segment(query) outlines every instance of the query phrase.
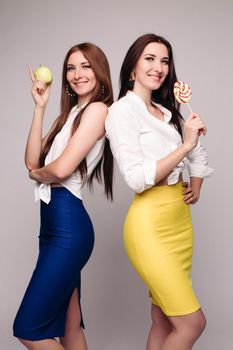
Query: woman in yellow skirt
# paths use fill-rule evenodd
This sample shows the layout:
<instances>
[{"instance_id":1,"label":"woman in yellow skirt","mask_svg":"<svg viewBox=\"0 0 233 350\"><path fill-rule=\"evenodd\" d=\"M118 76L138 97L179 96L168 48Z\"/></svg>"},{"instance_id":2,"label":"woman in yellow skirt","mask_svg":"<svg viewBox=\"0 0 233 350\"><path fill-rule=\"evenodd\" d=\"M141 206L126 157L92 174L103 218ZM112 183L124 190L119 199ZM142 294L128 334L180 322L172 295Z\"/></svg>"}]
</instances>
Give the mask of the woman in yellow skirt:
<instances>
[{"instance_id":1,"label":"woman in yellow skirt","mask_svg":"<svg viewBox=\"0 0 233 350\"><path fill-rule=\"evenodd\" d=\"M106 132L110 142L112 151L126 182L136 193L128 212L124 227L124 241L127 254L134 267L149 289L152 299L152 324L147 343L147 350L190 350L205 328L205 317L192 287L190 272L192 263L193 235L189 204L193 204L198 201L203 178L210 176L214 170L208 167L206 151L199 141L199 137L206 134L206 129L199 115L191 112L185 122L179 111L179 104L175 100L173 93L173 85L177 81L171 45L162 37L152 34L147 34L138 38L128 50L121 69L121 87L118 101L110 107L106 123ZM187 163L191 184L183 182L182 171Z\"/></svg>"}]
</instances>

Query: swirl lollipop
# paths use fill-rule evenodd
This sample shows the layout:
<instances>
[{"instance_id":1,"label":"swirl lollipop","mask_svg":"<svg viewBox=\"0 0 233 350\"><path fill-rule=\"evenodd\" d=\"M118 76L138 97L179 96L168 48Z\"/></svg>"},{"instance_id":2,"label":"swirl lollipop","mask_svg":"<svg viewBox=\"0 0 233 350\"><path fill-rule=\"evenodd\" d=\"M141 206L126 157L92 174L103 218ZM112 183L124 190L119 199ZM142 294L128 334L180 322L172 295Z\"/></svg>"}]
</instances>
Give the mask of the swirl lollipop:
<instances>
[{"instance_id":1,"label":"swirl lollipop","mask_svg":"<svg viewBox=\"0 0 233 350\"><path fill-rule=\"evenodd\" d=\"M181 104L187 104L187 105L191 112L192 112L191 108L188 103L191 99L192 95L192 91L191 89L185 82L181 81L177 81L174 85L174 89L173 89L176 100Z\"/></svg>"}]
</instances>

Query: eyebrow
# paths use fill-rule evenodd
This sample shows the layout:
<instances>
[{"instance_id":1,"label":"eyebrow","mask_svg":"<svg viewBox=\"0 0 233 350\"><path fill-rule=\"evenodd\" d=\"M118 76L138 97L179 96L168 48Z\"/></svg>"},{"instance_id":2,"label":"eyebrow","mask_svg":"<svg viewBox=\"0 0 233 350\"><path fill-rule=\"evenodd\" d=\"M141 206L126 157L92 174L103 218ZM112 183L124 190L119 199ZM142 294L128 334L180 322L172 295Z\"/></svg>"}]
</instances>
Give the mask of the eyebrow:
<instances>
[{"instance_id":1,"label":"eyebrow","mask_svg":"<svg viewBox=\"0 0 233 350\"><path fill-rule=\"evenodd\" d=\"M150 53L147 53L143 55L145 56L149 55L148 56L156 57L156 55ZM163 57L163 59L170 59L168 58L170 57L167 56Z\"/></svg>"},{"instance_id":2,"label":"eyebrow","mask_svg":"<svg viewBox=\"0 0 233 350\"><path fill-rule=\"evenodd\" d=\"M81 62L81 65L88 64L90 63L87 61L83 61L85 62ZM67 66L74 66L75 64L68 63Z\"/></svg>"}]
</instances>

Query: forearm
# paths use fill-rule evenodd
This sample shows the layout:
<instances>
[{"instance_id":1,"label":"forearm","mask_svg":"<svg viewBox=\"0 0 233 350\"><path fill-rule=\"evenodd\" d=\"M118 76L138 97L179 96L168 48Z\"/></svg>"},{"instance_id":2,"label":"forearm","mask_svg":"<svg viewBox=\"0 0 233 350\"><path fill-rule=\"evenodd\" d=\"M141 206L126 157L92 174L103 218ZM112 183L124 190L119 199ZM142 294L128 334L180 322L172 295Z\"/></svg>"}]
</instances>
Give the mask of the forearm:
<instances>
[{"instance_id":1,"label":"forearm","mask_svg":"<svg viewBox=\"0 0 233 350\"><path fill-rule=\"evenodd\" d=\"M42 131L43 119L45 111L45 107L37 107L36 105L34 112L32 124L30 129L26 147L25 154L25 163L27 167L29 170L36 169L40 167L40 161L39 161L41 153L42 145Z\"/></svg>"},{"instance_id":2,"label":"forearm","mask_svg":"<svg viewBox=\"0 0 233 350\"><path fill-rule=\"evenodd\" d=\"M56 161L53 162L41 168L30 171L30 178L40 183L50 184L53 183L59 183L64 179L59 176L57 166Z\"/></svg>"},{"instance_id":3,"label":"forearm","mask_svg":"<svg viewBox=\"0 0 233 350\"><path fill-rule=\"evenodd\" d=\"M183 143L182 145L165 157L164 158L157 161L156 178L156 183L160 182L162 180L168 176L173 170L187 155L190 151L190 146Z\"/></svg>"},{"instance_id":4,"label":"forearm","mask_svg":"<svg viewBox=\"0 0 233 350\"><path fill-rule=\"evenodd\" d=\"M190 177L190 185L192 189L192 191L195 195L196 196L199 198L200 194L201 187L203 182L203 178L197 177Z\"/></svg>"}]
</instances>

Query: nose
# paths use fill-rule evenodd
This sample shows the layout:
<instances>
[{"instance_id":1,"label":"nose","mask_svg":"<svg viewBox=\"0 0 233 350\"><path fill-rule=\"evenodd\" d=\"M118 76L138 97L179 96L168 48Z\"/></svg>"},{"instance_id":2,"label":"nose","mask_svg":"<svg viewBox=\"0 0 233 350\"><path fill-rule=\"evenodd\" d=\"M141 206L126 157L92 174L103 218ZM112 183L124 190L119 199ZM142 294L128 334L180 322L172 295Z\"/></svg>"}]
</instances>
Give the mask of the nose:
<instances>
[{"instance_id":1,"label":"nose","mask_svg":"<svg viewBox=\"0 0 233 350\"><path fill-rule=\"evenodd\" d=\"M156 60L154 66L155 71L159 73L163 72L162 71L162 63L158 60Z\"/></svg>"},{"instance_id":2,"label":"nose","mask_svg":"<svg viewBox=\"0 0 233 350\"><path fill-rule=\"evenodd\" d=\"M81 71L77 66L74 71L74 77L77 81L80 77L81 75Z\"/></svg>"}]
</instances>

